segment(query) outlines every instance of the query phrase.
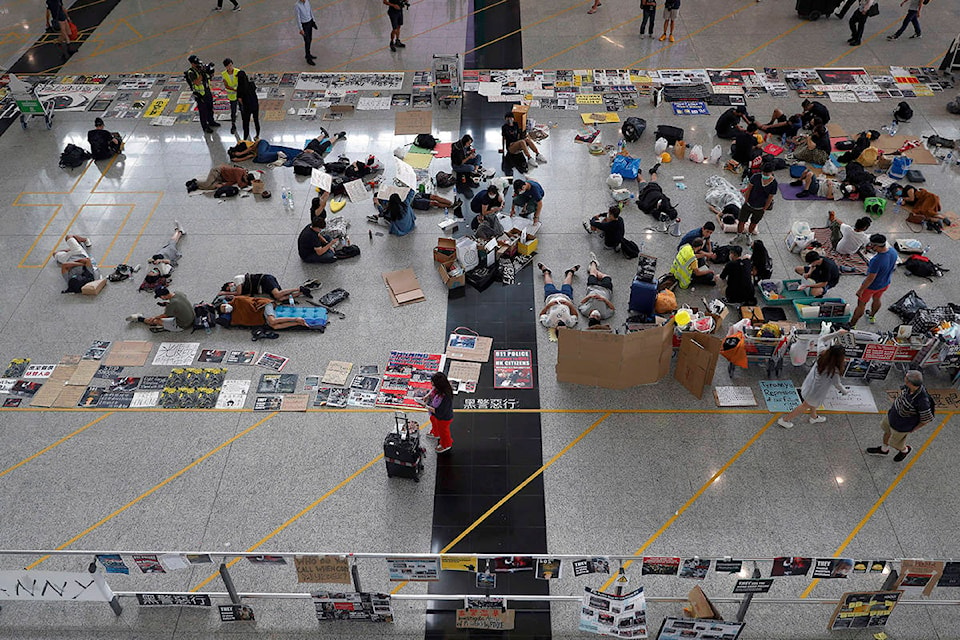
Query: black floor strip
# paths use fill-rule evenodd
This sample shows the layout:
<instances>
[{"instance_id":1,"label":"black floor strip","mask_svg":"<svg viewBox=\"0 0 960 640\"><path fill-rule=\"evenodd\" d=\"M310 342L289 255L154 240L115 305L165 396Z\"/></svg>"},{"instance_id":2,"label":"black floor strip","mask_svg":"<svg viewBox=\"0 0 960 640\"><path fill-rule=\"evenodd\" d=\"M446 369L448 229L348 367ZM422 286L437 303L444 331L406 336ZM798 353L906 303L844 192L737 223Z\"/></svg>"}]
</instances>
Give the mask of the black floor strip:
<instances>
[{"instance_id":1,"label":"black floor strip","mask_svg":"<svg viewBox=\"0 0 960 640\"><path fill-rule=\"evenodd\" d=\"M543 465L540 414L457 413L452 426L454 445L451 452L438 456L431 550L437 553ZM468 286L464 297L448 302L447 331L465 325L494 340L494 349L529 349L537 363L537 322L530 309L534 297L535 277L532 265L517 274L517 284L506 286L496 283L482 293ZM542 556L547 553L543 476L538 476L449 550L453 553L517 553ZM551 638L549 603L517 603L510 606L517 609L515 631L495 632L456 630L454 612L462 603L433 601L427 615L425 638L431 640L454 637L540 639ZM519 1L512 0L474 16L467 35L467 50L491 41L520 28ZM461 131L470 132L478 143L488 137L484 132L492 128L497 135L507 105L491 104L475 93L466 93L462 102ZM519 33L467 55L464 68L475 69L523 67ZM536 388L529 390L493 389L492 361L485 365L476 393L459 396L455 406L461 407L465 398L515 400L520 408L539 408L539 393ZM534 579L532 571L497 574L497 585L489 594L549 594L548 582ZM474 573L445 571L440 581L430 584L429 593L483 593L476 587ZM500 158L496 148L479 148L487 167L499 168ZM474 0L473 11L497 0Z\"/></svg>"},{"instance_id":2,"label":"black floor strip","mask_svg":"<svg viewBox=\"0 0 960 640\"><path fill-rule=\"evenodd\" d=\"M40 74L57 73L65 63L56 33L44 33L30 48L8 71L21 74ZM71 43L70 49L74 52L93 31L122 0L77 0L73 5L68 7L68 15L81 33L80 41ZM37 2L37 11L43 11L42 3Z\"/></svg>"}]
</instances>

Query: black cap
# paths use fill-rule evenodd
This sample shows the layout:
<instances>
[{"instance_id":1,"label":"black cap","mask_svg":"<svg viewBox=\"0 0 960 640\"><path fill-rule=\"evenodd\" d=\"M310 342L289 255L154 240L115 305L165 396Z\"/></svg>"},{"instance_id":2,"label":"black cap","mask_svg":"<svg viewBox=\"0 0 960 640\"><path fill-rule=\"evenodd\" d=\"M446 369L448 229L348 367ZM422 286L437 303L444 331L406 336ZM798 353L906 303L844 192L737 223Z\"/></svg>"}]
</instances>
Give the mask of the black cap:
<instances>
[{"instance_id":1,"label":"black cap","mask_svg":"<svg viewBox=\"0 0 960 640\"><path fill-rule=\"evenodd\" d=\"M201 62L199 57L197 55L193 54L188 57L188 61L192 64L198 64Z\"/></svg>"},{"instance_id":2,"label":"black cap","mask_svg":"<svg viewBox=\"0 0 960 640\"><path fill-rule=\"evenodd\" d=\"M157 287L154 291L155 298L159 298L166 295L170 293L169 289L165 287Z\"/></svg>"}]
</instances>

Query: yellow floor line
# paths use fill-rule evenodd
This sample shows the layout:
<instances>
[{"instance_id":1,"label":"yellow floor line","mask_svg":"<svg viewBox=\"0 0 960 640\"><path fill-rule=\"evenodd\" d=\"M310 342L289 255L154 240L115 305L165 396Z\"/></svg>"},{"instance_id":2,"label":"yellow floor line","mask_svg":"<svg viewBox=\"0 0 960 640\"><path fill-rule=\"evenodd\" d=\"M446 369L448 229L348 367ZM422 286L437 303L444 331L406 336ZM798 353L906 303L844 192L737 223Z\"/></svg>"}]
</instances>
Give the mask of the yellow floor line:
<instances>
[{"instance_id":1,"label":"yellow floor line","mask_svg":"<svg viewBox=\"0 0 960 640\"><path fill-rule=\"evenodd\" d=\"M28 463L42 455L48 452L56 447L100 422L114 413L111 411L102 415L51 444L37 452L1 472L0 473L0 478Z\"/></svg>"},{"instance_id":2,"label":"yellow floor line","mask_svg":"<svg viewBox=\"0 0 960 640\"><path fill-rule=\"evenodd\" d=\"M55 548L57 550L63 550L69 546L146 498L233 443L256 429L278 414L278 412L272 412L246 429L227 440L145 492L109 514L70 539ZM50 555L44 555L25 568L32 569L48 559Z\"/></svg>"},{"instance_id":3,"label":"yellow floor line","mask_svg":"<svg viewBox=\"0 0 960 640\"><path fill-rule=\"evenodd\" d=\"M810 23L805 20L795 26L787 30L745 54L739 57L726 65L726 69L733 67L746 58L758 52L773 43L783 38Z\"/></svg>"},{"instance_id":4,"label":"yellow floor line","mask_svg":"<svg viewBox=\"0 0 960 640\"><path fill-rule=\"evenodd\" d=\"M637 556L642 556L643 552L655 541L688 509L703 495L710 486L715 482L757 441L774 422L779 417L775 415L769 419L759 431L717 471L707 480L693 496L689 499L632 555ZM606 591L613 583L616 578L614 573L604 584L600 589ZM623 564L624 569L629 567L633 561L628 561Z\"/></svg>"},{"instance_id":5,"label":"yellow floor line","mask_svg":"<svg viewBox=\"0 0 960 640\"><path fill-rule=\"evenodd\" d=\"M887 31L902 22L902 16L897 18L882 29L862 41L860 46L850 46L848 50L825 64L824 67L830 67L837 63L838 61L856 51L862 46L882 35Z\"/></svg>"},{"instance_id":6,"label":"yellow floor line","mask_svg":"<svg viewBox=\"0 0 960 640\"><path fill-rule=\"evenodd\" d=\"M926 450L932 443L946 424L955 413L948 413L919 449L911 453L907 462L888 487L844 540L831 557L838 558L859 532L863 528L902 480ZM819 582L819 579L814 579L803 592L800 597L807 598Z\"/></svg>"}]
</instances>

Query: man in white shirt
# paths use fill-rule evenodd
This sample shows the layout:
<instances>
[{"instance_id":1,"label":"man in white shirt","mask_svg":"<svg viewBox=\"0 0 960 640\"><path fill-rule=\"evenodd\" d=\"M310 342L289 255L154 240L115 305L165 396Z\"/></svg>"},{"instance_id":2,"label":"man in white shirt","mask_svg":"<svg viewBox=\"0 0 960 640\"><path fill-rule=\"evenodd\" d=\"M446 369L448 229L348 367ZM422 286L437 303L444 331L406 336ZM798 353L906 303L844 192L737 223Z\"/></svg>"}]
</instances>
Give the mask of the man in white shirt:
<instances>
[{"instance_id":1,"label":"man in white shirt","mask_svg":"<svg viewBox=\"0 0 960 640\"><path fill-rule=\"evenodd\" d=\"M540 323L547 328L555 328L562 326L573 328L577 323L577 317L578 309L572 298L573 294L572 281L575 273L581 266L577 265L565 271L564 279L560 287L556 287L552 278L552 272L539 262L537 266L541 271L544 278L544 293L545 303L543 307L538 313Z\"/></svg>"},{"instance_id":2,"label":"man in white shirt","mask_svg":"<svg viewBox=\"0 0 960 640\"><path fill-rule=\"evenodd\" d=\"M311 54L312 32L317 26L308 0L297 0L295 7L295 15L299 32L304 41L305 58L308 65L315 66L315 61L316 57Z\"/></svg>"},{"instance_id":3,"label":"man in white shirt","mask_svg":"<svg viewBox=\"0 0 960 640\"><path fill-rule=\"evenodd\" d=\"M839 221L834 211L830 211L828 226L831 232L831 242L836 253L844 255L853 255L869 243L869 234L865 232L871 226L871 219L868 215L858 219L853 227Z\"/></svg>"},{"instance_id":4,"label":"man in white shirt","mask_svg":"<svg viewBox=\"0 0 960 640\"><path fill-rule=\"evenodd\" d=\"M860 46L866 22L870 15L878 15L878 10L874 9L875 14L870 12L876 3L876 0L859 0L859 4L857 9L851 16L848 23L851 33L851 37L847 43L852 46Z\"/></svg>"}]
</instances>

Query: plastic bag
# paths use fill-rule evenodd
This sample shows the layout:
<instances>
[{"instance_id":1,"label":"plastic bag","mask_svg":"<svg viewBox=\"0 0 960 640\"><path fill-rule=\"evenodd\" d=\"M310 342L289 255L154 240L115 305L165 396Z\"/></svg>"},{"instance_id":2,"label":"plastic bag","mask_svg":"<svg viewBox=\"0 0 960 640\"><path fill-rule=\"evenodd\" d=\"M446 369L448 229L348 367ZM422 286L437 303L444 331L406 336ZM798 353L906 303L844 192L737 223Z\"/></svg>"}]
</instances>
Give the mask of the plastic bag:
<instances>
[{"instance_id":1,"label":"plastic bag","mask_svg":"<svg viewBox=\"0 0 960 640\"><path fill-rule=\"evenodd\" d=\"M614 159L611 165L611 174L619 174L625 179L635 180L638 176L640 169L641 160L638 158L633 158L623 155L617 155Z\"/></svg>"},{"instance_id":2,"label":"plastic bag","mask_svg":"<svg viewBox=\"0 0 960 640\"><path fill-rule=\"evenodd\" d=\"M623 176L617 173L611 173L608 177L606 182L607 186L611 189L618 189L622 187L623 181Z\"/></svg>"},{"instance_id":3,"label":"plastic bag","mask_svg":"<svg viewBox=\"0 0 960 640\"><path fill-rule=\"evenodd\" d=\"M803 221L797 221L793 223L791 230L786 237L786 246L791 253L799 253L809 245L815 238L814 233L807 222Z\"/></svg>"},{"instance_id":4,"label":"plastic bag","mask_svg":"<svg viewBox=\"0 0 960 640\"><path fill-rule=\"evenodd\" d=\"M791 346L789 352L791 364L796 367L803 366L806 361L807 355L809 351L810 341L809 339L797 339Z\"/></svg>"},{"instance_id":5,"label":"plastic bag","mask_svg":"<svg viewBox=\"0 0 960 640\"><path fill-rule=\"evenodd\" d=\"M698 145L694 145L689 154L690 161L697 163L703 163L704 159L704 153L701 145L697 144Z\"/></svg>"},{"instance_id":6,"label":"plastic bag","mask_svg":"<svg viewBox=\"0 0 960 640\"><path fill-rule=\"evenodd\" d=\"M722 156L722 149L720 145L715 145L711 151L709 161L712 164L719 164Z\"/></svg>"},{"instance_id":7,"label":"plastic bag","mask_svg":"<svg viewBox=\"0 0 960 640\"><path fill-rule=\"evenodd\" d=\"M826 175L837 175L839 171L839 168L832 158L829 158L823 166L822 169L822 173Z\"/></svg>"},{"instance_id":8,"label":"plastic bag","mask_svg":"<svg viewBox=\"0 0 960 640\"><path fill-rule=\"evenodd\" d=\"M655 142L655 151L657 155L662 154L667 149L668 143L666 139L662 138L657 138Z\"/></svg>"},{"instance_id":9,"label":"plastic bag","mask_svg":"<svg viewBox=\"0 0 960 640\"><path fill-rule=\"evenodd\" d=\"M660 314L666 314L675 311L677 308L677 304L676 297L673 291L669 289L666 289L661 291L657 294L654 306L655 313Z\"/></svg>"},{"instance_id":10,"label":"plastic bag","mask_svg":"<svg viewBox=\"0 0 960 640\"><path fill-rule=\"evenodd\" d=\"M927 308L925 301L917 294L915 290L911 290L887 309L900 317L903 321L908 323L912 321L916 314L921 310Z\"/></svg>"},{"instance_id":11,"label":"plastic bag","mask_svg":"<svg viewBox=\"0 0 960 640\"><path fill-rule=\"evenodd\" d=\"M734 365L746 369L748 366L748 362L744 334L740 331L729 334L723 341L720 354Z\"/></svg>"}]
</instances>

